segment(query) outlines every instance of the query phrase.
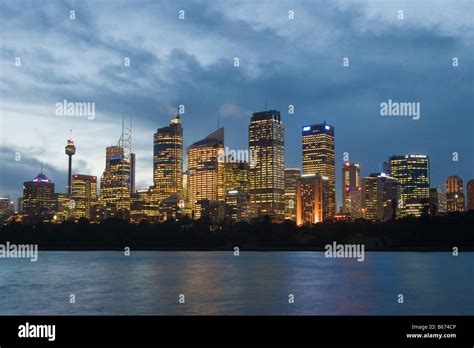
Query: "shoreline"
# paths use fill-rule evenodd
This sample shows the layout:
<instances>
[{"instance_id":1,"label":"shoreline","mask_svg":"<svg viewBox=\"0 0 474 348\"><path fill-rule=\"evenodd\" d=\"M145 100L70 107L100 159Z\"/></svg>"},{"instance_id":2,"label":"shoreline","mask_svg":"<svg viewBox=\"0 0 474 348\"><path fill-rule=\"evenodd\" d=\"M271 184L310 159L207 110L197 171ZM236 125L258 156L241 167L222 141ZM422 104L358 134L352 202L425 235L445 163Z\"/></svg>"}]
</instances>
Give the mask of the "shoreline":
<instances>
[{"instance_id":1,"label":"shoreline","mask_svg":"<svg viewBox=\"0 0 474 348\"><path fill-rule=\"evenodd\" d=\"M165 251L174 252L185 251L208 252L221 251L234 252L233 248L158 248L154 247L150 248L145 248L141 247L137 248L130 247L130 251ZM240 248L238 252L325 252L325 248ZM364 252L447 252L452 253L452 249L426 248L417 248L407 247L405 248L398 248L386 249L382 248L378 249L376 248L366 248ZM50 247L42 248L39 245L38 250L41 251L110 251L125 252L124 248L118 248L114 247L106 248L99 248L95 247L87 248L82 247L80 248L60 248L62 247L54 248ZM459 248L458 253L467 252L474 252L474 248L469 248L465 249Z\"/></svg>"}]
</instances>

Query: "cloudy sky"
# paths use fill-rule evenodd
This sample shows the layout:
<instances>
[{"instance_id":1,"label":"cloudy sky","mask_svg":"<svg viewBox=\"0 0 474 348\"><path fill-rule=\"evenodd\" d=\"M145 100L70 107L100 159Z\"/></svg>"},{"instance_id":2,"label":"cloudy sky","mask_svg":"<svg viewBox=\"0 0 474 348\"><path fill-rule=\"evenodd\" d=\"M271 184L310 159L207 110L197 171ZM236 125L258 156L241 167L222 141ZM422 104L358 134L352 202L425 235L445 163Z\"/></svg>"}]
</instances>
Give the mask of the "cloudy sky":
<instances>
[{"instance_id":1,"label":"cloudy sky","mask_svg":"<svg viewBox=\"0 0 474 348\"><path fill-rule=\"evenodd\" d=\"M64 149L70 128L78 150L73 160L73 172L101 176L105 163L105 147L116 144L120 135L122 115L133 117L133 149L137 157L137 187L148 187L152 182L152 141L156 128L165 126L181 105L185 106L183 124L186 147L217 128L217 114L225 128L226 146L232 149L245 149L248 145L248 124L251 113L269 108L281 110L285 127L286 167L301 167L301 126L326 121L335 126L338 199L340 204L340 172L344 152L349 152L349 160L360 163L363 176L380 170L380 166L392 154L428 154L431 158L431 186L442 185L447 175L458 174L466 181L474 176L473 141L474 94L473 1L281 1L164 1L7 1L0 2L1 59L0 64L0 195L20 196L23 181L31 180L40 170L40 163L44 163L44 171L56 184L58 192L65 192L67 163ZM380 115L380 104L389 100L403 102L419 102L422 115L418 121L408 117L384 117ZM55 104L64 101L95 103L95 118L55 115ZM295 114L288 114L288 105L294 105ZM349 58L349 67L343 67L343 57ZM239 58L239 67L234 66L234 58ZM458 153L458 161L453 161L453 152ZM130 66L123 65L126 58L130 58ZM460 64L453 68L454 56Z\"/></svg>"}]
</instances>

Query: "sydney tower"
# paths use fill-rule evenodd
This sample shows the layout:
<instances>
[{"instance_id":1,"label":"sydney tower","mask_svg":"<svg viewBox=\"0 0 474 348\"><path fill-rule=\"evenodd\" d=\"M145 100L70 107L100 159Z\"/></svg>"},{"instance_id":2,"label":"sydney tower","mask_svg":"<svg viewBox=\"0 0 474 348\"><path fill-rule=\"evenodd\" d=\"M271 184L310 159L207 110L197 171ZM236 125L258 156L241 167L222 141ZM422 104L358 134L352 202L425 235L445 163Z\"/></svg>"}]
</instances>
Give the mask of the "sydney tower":
<instances>
[{"instance_id":1,"label":"sydney tower","mask_svg":"<svg viewBox=\"0 0 474 348\"><path fill-rule=\"evenodd\" d=\"M70 134L65 150L66 156L67 154L69 158L68 171L68 179L67 192L70 196L71 195L72 187L71 183L72 173L72 157L75 153L76 152L76 148Z\"/></svg>"}]
</instances>

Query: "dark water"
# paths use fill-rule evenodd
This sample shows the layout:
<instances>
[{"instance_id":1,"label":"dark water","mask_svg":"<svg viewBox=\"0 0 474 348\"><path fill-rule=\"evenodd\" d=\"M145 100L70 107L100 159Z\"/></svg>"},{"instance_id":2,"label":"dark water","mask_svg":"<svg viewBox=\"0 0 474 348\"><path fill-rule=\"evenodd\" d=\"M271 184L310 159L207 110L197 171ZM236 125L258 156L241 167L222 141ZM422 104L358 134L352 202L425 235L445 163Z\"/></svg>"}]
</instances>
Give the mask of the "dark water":
<instances>
[{"instance_id":1,"label":"dark water","mask_svg":"<svg viewBox=\"0 0 474 348\"><path fill-rule=\"evenodd\" d=\"M61 315L86 314L124 315L131 314L211 314L301 314L305 315L408 314L474 314L474 253L461 253L456 258L449 253L383 252L366 253L365 262L358 262L354 259L329 259L319 252L243 252L236 258L232 252L133 252L128 258L121 252L43 252L36 263L23 259L0 259L0 314L57 314ZM178 294L185 294L185 304L178 304ZM404 304L399 304L396 298L399 293L404 294ZM76 294L76 304L69 303L69 294ZM295 295L295 303L288 304L289 293Z\"/></svg>"}]
</instances>

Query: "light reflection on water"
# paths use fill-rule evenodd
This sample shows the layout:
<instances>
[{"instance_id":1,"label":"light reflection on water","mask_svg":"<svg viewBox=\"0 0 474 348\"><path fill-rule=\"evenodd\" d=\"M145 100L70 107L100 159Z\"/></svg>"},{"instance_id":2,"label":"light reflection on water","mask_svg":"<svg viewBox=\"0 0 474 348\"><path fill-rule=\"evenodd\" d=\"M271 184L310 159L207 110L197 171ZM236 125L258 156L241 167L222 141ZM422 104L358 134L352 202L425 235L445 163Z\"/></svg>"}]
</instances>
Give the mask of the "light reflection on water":
<instances>
[{"instance_id":1,"label":"light reflection on water","mask_svg":"<svg viewBox=\"0 0 474 348\"><path fill-rule=\"evenodd\" d=\"M354 259L329 259L319 252L243 252L237 257L231 252L133 252L128 258L121 252L50 252L42 251L36 264L28 260L0 259L0 314L54 314L58 315L85 314L123 315L132 314L241 315L273 314L334 315L413 314L474 314L474 253L461 253L457 258L448 253L383 252L366 253L365 262L358 262ZM185 294L186 304L178 304L178 294ZM69 294L76 294L76 304L69 304ZM287 298L290 293L295 295L295 304L289 304ZM404 304L397 303L397 294L404 294Z\"/></svg>"}]
</instances>

